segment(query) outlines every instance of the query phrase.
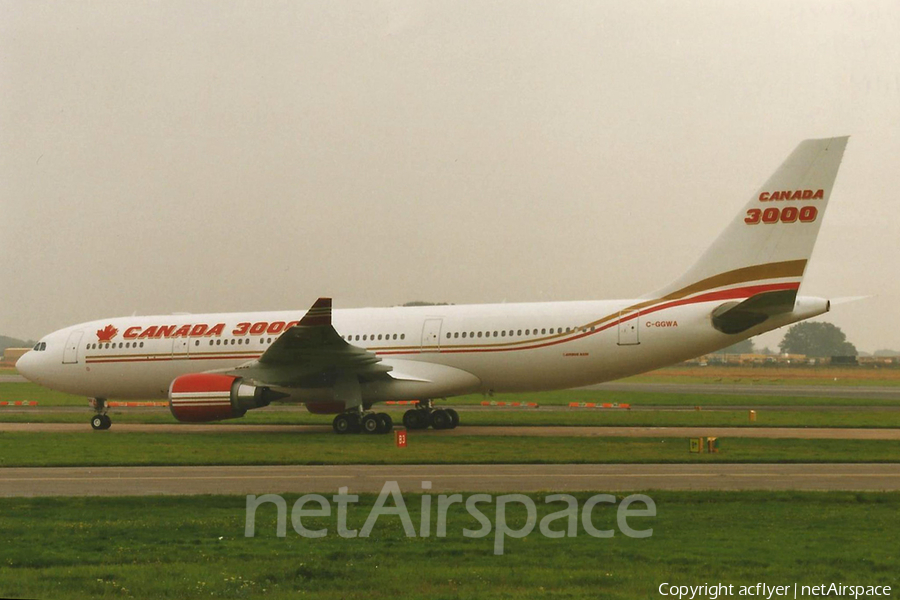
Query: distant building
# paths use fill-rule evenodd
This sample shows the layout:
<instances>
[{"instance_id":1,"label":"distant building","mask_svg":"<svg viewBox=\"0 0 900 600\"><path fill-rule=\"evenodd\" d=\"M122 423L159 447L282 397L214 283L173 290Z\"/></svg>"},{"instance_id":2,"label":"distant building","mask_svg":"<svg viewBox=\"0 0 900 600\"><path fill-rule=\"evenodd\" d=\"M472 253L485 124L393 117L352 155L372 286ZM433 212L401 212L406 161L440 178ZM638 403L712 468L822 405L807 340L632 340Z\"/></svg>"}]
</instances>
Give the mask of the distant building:
<instances>
[{"instance_id":1,"label":"distant building","mask_svg":"<svg viewBox=\"0 0 900 600\"><path fill-rule=\"evenodd\" d=\"M741 354L720 354L716 353L706 355L686 361L685 364L716 365L770 365L777 364L781 365L798 364L803 364L807 363L807 359L806 355L792 354L775 355L751 353Z\"/></svg>"},{"instance_id":2,"label":"distant building","mask_svg":"<svg viewBox=\"0 0 900 600\"><path fill-rule=\"evenodd\" d=\"M6 363L13 364L23 355L32 348L6 348L3 352L3 362Z\"/></svg>"},{"instance_id":3,"label":"distant building","mask_svg":"<svg viewBox=\"0 0 900 600\"><path fill-rule=\"evenodd\" d=\"M893 366L900 365L900 357L894 356L858 356L858 364L870 366Z\"/></svg>"}]
</instances>

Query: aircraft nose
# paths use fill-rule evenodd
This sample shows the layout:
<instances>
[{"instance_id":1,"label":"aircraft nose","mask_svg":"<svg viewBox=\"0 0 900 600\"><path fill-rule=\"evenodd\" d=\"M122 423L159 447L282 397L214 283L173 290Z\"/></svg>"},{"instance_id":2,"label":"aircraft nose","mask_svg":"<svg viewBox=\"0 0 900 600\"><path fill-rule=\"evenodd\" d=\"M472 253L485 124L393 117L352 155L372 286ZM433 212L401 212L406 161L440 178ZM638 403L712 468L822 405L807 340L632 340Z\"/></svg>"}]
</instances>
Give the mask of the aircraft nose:
<instances>
[{"instance_id":1,"label":"aircraft nose","mask_svg":"<svg viewBox=\"0 0 900 600\"><path fill-rule=\"evenodd\" d=\"M20 374L31 381L36 382L36 368L35 351L32 350L27 352L19 358L15 365L18 372Z\"/></svg>"}]
</instances>

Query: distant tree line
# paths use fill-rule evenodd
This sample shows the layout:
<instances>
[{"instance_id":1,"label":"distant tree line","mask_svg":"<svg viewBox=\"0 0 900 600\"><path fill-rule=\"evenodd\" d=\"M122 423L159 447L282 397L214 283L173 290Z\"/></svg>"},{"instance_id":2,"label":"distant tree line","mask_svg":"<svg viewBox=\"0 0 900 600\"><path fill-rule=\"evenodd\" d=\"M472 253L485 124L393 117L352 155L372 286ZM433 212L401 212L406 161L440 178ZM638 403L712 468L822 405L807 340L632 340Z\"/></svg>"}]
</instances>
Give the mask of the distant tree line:
<instances>
[{"instance_id":1,"label":"distant tree line","mask_svg":"<svg viewBox=\"0 0 900 600\"><path fill-rule=\"evenodd\" d=\"M0 355L7 348L32 348L37 343L34 341L26 341L15 338L4 336L0 336Z\"/></svg>"},{"instance_id":2,"label":"distant tree line","mask_svg":"<svg viewBox=\"0 0 900 600\"><path fill-rule=\"evenodd\" d=\"M404 307L410 307L433 306L444 306L451 305L451 303L441 302L415 301L411 301L401 305Z\"/></svg>"},{"instance_id":3,"label":"distant tree line","mask_svg":"<svg viewBox=\"0 0 900 600\"><path fill-rule=\"evenodd\" d=\"M804 322L796 324L789 328L779 346L782 353L793 354L803 354L810 357L857 356L858 352L854 345L847 340L845 335L838 326L826 322Z\"/></svg>"}]
</instances>

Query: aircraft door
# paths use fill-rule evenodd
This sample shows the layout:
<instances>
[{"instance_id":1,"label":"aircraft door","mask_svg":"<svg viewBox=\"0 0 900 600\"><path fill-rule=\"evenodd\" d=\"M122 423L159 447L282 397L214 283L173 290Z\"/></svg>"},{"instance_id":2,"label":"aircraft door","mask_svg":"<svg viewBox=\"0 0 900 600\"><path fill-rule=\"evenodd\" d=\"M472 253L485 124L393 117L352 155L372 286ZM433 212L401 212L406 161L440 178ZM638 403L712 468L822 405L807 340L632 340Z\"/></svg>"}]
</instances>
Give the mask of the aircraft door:
<instances>
[{"instance_id":1,"label":"aircraft door","mask_svg":"<svg viewBox=\"0 0 900 600\"><path fill-rule=\"evenodd\" d=\"M189 346L190 340L187 338L175 338L173 341L173 346L172 351L173 359L186 359L189 352Z\"/></svg>"},{"instance_id":2,"label":"aircraft door","mask_svg":"<svg viewBox=\"0 0 900 600\"><path fill-rule=\"evenodd\" d=\"M71 364L78 363L78 355L84 331L73 331L69 336L64 349L63 364Z\"/></svg>"},{"instance_id":3,"label":"aircraft door","mask_svg":"<svg viewBox=\"0 0 900 600\"><path fill-rule=\"evenodd\" d=\"M425 320L423 327L421 346L421 352L440 352L440 337L442 322L442 318L430 318Z\"/></svg>"},{"instance_id":4,"label":"aircraft door","mask_svg":"<svg viewBox=\"0 0 900 600\"><path fill-rule=\"evenodd\" d=\"M619 313L618 336L618 345L622 346L627 345L636 345L640 344L639 337L639 311L622 311Z\"/></svg>"}]
</instances>

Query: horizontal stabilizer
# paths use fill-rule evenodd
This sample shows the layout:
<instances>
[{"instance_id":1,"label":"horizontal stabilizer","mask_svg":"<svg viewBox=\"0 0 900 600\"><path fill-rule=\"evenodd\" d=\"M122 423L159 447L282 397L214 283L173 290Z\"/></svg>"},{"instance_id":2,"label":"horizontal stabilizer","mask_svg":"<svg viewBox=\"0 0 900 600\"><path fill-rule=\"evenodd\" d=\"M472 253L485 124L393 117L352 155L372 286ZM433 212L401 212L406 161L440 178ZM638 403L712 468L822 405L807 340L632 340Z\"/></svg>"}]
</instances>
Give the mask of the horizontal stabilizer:
<instances>
[{"instance_id":1,"label":"horizontal stabilizer","mask_svg":"<svg viewBox=\"0 0 900 600\"><path fill-rule=\"evenodd\" d=\"M757 294L741 302L730 302L723 304L714 310L712 316L713 327L726 334L735 334L740 333L760 324L772 316L784 313L788 313L793 310L797 294L797 290L780 290Z\"/></svg>"}]
</instances>

